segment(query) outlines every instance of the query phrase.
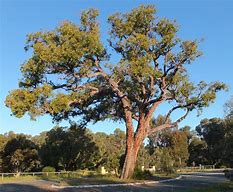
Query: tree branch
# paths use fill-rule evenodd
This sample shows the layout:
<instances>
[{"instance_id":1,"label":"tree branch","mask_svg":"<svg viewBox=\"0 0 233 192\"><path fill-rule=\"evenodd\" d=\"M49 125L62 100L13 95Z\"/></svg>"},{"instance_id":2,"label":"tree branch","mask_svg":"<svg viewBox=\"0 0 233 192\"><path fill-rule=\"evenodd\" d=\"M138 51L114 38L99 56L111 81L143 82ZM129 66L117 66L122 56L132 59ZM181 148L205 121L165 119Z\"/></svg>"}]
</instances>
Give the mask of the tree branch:
<instances>
[{"instance_id":1,"label":"tree branch","mask_svg":"<svg viewBox=\"0 0 233 192\"><path fill-rule=\"evenodd\" d=\"M121 101L123 105L125 118L127 129L127 131L131 138L132 136L133 138L133 128L132 111L131 112L132 108L129 98L119 89L118 83L113 80L101 67L98 60L96 60L95 63L95 65L98 71L102 76L104 78L109 82L109 84L114 92L116 92L116 93L121 100Z\"/></svg>"},{"instance_id":2,"label":"tree branch","mask_svg":"<svg viewBox=\"0 0 233 192\"><path fill-rule=\"evenodd\" d=\"M158 126L154 128L152 128L147 131L147 135L149 135L156 132L161 131L165 129L166 129L170 128L175 127L183 120L184 120L190 111L190 109L187 109L185 114L179 118L174 122L172 123L168 123L166 119L165 122L163 125Z\"/></svg>"}]
</instances>

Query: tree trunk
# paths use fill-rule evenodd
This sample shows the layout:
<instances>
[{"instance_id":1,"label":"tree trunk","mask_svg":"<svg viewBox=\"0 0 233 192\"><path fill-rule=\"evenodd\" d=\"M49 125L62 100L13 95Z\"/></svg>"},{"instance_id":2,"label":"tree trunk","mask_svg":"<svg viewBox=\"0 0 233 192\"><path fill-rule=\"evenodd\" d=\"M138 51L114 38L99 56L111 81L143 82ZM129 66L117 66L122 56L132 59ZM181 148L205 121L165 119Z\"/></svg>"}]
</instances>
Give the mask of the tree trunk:
<instances>
[{"instance_id":1,"label":"tree trunk","mask_svg":"<svg viewBox=\"0 0 233 192\"><path fill-rule=\"evenodd\" d=\"M136 142L136 140L134 140L130 143L129 143L126 149L126 153L123 168L121 174L121 179L127 179L131 177L133 175L136 164L138 152L141 144L141 142Z\"/></svg>"}]
</instances>

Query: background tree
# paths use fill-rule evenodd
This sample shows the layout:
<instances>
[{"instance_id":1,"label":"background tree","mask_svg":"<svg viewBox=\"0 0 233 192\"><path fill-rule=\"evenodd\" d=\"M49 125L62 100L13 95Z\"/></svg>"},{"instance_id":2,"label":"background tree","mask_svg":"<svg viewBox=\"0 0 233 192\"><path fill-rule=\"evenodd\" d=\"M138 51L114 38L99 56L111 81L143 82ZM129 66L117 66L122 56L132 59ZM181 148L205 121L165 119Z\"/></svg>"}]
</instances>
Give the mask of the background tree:
<instances>
[{"instance_id":1,"label":"background tree","mask_svg":"<svg viewBox=\"0 0 233 192\"><path fill-rule=\"evenodd\" d=\"M189 157L188 146L188 140L187 136L185 132L176 130L172 133L171 140L170 153L172 157L174 160L174 167L179 168L186 166L187 161Z\"/></svg>"},{"instance_id":2,"label":"background tree","mask_svg":"<svg viewBox=\"0 0 233 192\"><path fill-rule=\"evenodd\" d=\"M157 142L151 146L155 146L152 153L151 154L153 157L153 154L162 155L158 158L160 158L160 164L161 162L163 157L163 163L170 162L169 164L171 164L173 168L180 168L185 166L189 157L188 145L188 138L187 133L182 130L175 129L171 130L165 130L158 133L156 137L158 139L152 139L152 141L150 136L149 143L149 147L154 141ZM165 161L165 158L169 158L168 161ZM164 165L165 167L169 167L169 165ZM152 151L151 148L150 151Z\"/></svg>"},{"instance_id":3,"label":"background tree","mask_svg":"<svg viewBox=\"0 0 233 192\"><path fill-rule=\"evenodd\" d=\"M8 140L6 136L1 134L0 135L0 172L1 172L5 171L3 169L3 154L4 148Z\"/></svg>"},{"instance_id":4,"label":"background tree","mask_svg":"<svg viewBox=\"0 0 233 192\"><path fill-rule=\"evenodd\" d=\"M207 150L206 150L208 161L211 164L219 164L223 163L221 161L223 155L224 147L223 142L224 144L224 136L226 132L223 120L219 118L213 118L211 119L203 119L200 123L196 128L196 130L199 136L206 142L207 146Z\"/></svg>"},{"instance_id":5,"label":"background tree","mask_svg":"<svg viewBox=\"0 0 233 192\"><path fill-rule=\"evenodd\" d=\"M209 158L208 159L207 147L207 143L203 140L197 137L193 137L190 143L188 148L189 152L189 157L188 162L189 166L194 166L205 165L210 164L208 160Z\"/></svg>"},{"instance_id":6,"label":"background tree","mask_svg":"<svg viewBox=\"0 0 233 192\"><path fill-rule=\"evenodd\" d=\"M232 116L228 116L224 121L225 130L226 130L224 137L224 143L221 145L224 145L223 150L223 154L222 158L225 165L225 166L233 168L233 116L231 115Z\"/></svg>"},{"instance_id":7,"label":"background tree","mask_svg":"<svg viewBox=\"0 0 233 192\"><path fill-rule=\"evenodd\" d=\"M93 164L95 163L95 156L98 152L98 148L93 141L91 135L87 132L85 128L78 127L75 123L69 129L65 129L60 127L56 127L47 133L47 137L44 144L41 149L40 155L42 159L43 166L51 166L59 170L64 170L73 171L79 169L89 168L93 168Z\"/></svg>"},{"instance_id":8,"label":"background tree","mask_svg":"<svg viewBox=\"0 0 233 192\"><path fill-rule=\"evenodd\" d=\"M192 130L191 127L186 125L187 126L185 126L181 128L180 127L180 131L182 131L186 134L188 141L188 143L189 145L193 137L195 137L196 133L195 130Z\"/></svg>"},{"instance_id":9,"label":"background tree","mask_svg":"<svg viewBox=\"0 0 233 192\"><path fill-rule=\"evenodd\" d=\"M94 140L97 145L99 149L99 153L98 162L99 162L97 167L102 166L103 166L109 171L115 171L116 175L117 174L119 173L120 165L120 159L123 154L124 154L125 148L125 132L118 128L116 129L115 129L113 134L108 135L104 133L96 132L98 133L93 134Z\"/></svg>"},{"instance_id":10,"label":"background tree","mask_svg":"<svg viewBox=\"0 0 233 192\"><path fill-rule=\"evenodd\" d=\"M224 106L225 111L225 115L224 124L226 132L224 136L225 137L224 148L224 154L223 156L224 160L223 160L227 166L232 167L233 167L233 95L226 103Z\"/></svg>"},{"instance_id":11,"label":"background tree","mask_svg":"<svg viewBox=\"0 0 233 192\"><path fill-rule=\"evenodd\" d=\"M128 178L133 174L140 146L145 138L152 133L175 126L187 116L189 112L195 109L199 111L214 101L217 91L225 88L224 83L216 82L208 84L202 81L196 85L189 80L185 67L201 55L196 41L184 41L177 37L178 28L176 23L165 18L155 19L156 8L151 5L143 5L125 14L117 13L107 18L111 26L110 32L109 45L121 57L118 63L110 65L108 50L101 41L98 24L96 20L99 12L93 9L82 12L80 25L66 21L52 31L29 34L25 50L32 49L32 56L20 67L23 77L19 83L19 89L14 90L6 97L6 104L15 116L21 117L27 112L33 118L39 115L48 114L52 115L55 121L77 116L83 117L83 123L90 122L95 122L109 118L125 122L126 130L126 152L121 178ZM151 129L150 122L156 109L163 103L169 102L172 106L166 115L166 120L177 110L183 111L183 115L171 122L165 120L163 125ZM136 120L136 127L132 124Z\"/></svg>"},{"instance_id":12,"label":"background tree","mask_svg":"<svg viewBox=\"0 0 233 192\"><path fill-rule=\"evenodd\" d=\"M233 118L233 96L231 96L231 98L225 103L224 108L226 118Z\"/></svg>"},{"instance_id":13,"label":"background tree","mask_svg":"<svg viewBox=\"0 0 233 192\"><path fill-rule=\"evenodd\" d=\"M41 147L45 142L47 136L47 132L45 131L43 132L38 135L33 136L31 139L37 146L39 146L40 149Z\"/></svg>"},{"instance_id":14,"label":"background tree","mask_svg":"<svg viewBox=\"0 0 233 192\"><path fill-rule=\"evenodd\" d=\"M16 137L9 140L6 144L4 148L2 156L3 160L3 167L5 172L20 172L37 171L40 167L40 163L38 155L38 146L37 146L30 140L24 135L20 134L22 135L17 135Z\"/></svg>"}]
</instances>

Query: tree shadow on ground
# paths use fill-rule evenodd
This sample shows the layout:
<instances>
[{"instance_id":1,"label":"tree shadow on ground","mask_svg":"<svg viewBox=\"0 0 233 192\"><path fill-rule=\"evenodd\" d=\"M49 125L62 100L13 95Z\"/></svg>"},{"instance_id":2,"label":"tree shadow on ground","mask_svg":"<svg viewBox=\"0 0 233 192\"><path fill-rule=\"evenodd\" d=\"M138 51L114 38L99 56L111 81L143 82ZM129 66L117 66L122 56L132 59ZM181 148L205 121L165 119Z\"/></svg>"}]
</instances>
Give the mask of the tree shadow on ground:
<instances>
[{"instance_id":1,"label":"tree shadow on ground","mask_svg":"<svg viewBox=\"0 0 233 192\"><path fill-rule=\"evenodd\" d=\"M125 183L125 182L118 179L112 179L105 177L82 177L78 178L64 178L63 182L67 183L69 185L74 185L72 186L81 185L90 185L107 184L116 184Z\"/></svg>"},{"instance_id":2,"label":"tree shadow on ground","mask_svg":"<svg viewBox=\"0 0 233 192\"><path fill-rule=\"evenodd\" d=\"M53 190L42 188L28 184L24 184L12 183L9 183L5 184L0 184L0 192L49 192L53 191Z\"/></svg>"}]
</instances>

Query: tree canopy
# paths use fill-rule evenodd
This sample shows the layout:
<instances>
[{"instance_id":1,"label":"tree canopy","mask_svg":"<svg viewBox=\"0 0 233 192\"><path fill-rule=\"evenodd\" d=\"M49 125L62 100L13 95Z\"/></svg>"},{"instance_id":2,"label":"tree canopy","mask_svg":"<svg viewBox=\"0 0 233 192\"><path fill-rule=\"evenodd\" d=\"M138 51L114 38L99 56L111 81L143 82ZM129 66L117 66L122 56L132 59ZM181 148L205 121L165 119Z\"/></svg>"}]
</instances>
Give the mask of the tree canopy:
<instances>
[{"instance_id":1,"label":"tree canopy","mask_svg":"<svg viewBox=\"0 0 233 192\"><path fill-rule=\"evenodd\" d=\"M25 50L32 49L33 55L21 66L22 78L19 83L20 88L11 92L6 100L6 105L11 108L13 114L20 118L27 112L33 117L47 113L51 114L56 121L71 116L84 115L84 119L88 121L92 120L96 121L108 118L119 119L124 118L123 107L120 105L126 105L118 101L123 99L130 103L129 109L135 119L138 119L139 107L143 105L148 114L154 103L164 100L171 100L177 102L177 108L184 108L188 110L201 109L215 99L215 92L226 86L219 82L208 84L202 81L197 85L190 82L185 69L185 65L190 63L201 55L196 41L184 41L176 36L178 28L176 23L167 19L155 19L156 9L152 6L141 6L125 14L116 13L107 19L111 25L109 44L121 57L120 61L113 65L109 65L109 55L100 38L99 25L96 19L99 14L97 10L91 9L81 14L81 21L79 25L68 21L64 22L54 30L34 33L28 35ZM104 63L108 70L103 67Z\"/></svg>"}]
</instances>

